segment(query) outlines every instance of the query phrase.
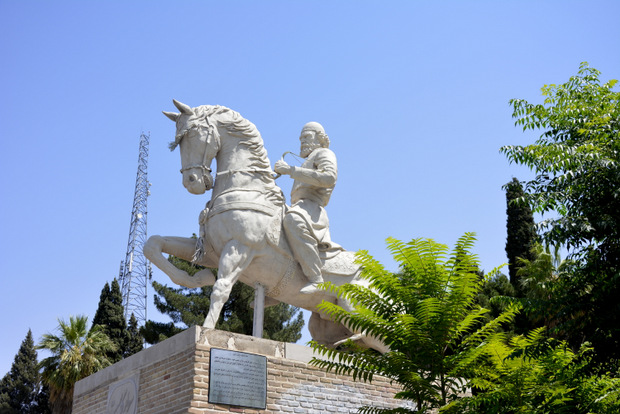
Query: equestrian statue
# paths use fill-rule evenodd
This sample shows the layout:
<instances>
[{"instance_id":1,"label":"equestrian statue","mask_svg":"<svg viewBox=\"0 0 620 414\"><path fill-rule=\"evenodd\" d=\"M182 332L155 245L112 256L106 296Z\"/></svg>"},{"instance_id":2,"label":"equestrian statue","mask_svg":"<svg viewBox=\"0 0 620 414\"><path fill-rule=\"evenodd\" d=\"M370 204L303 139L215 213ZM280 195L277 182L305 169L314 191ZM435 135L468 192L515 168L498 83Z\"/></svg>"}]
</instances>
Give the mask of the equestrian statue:
<instances>
[{"instance_id":1,"label":"equestrian statue","mask_svg":"<svg viewBox=\"0 0 620 414\"><path fill-rule=\"evenodd\" d=\"M174 283L191 288L213 285L210 306L204 325L207 329L213 329L236 281L253 287L259 282L264 288L267 306L283 302L312 312L308 325L311 336L318 343L335 346L351 339L364 346L384 352L388 349L380 340L332 321L316 306L326 300L352 312L355 308L350 302L318 286L321 282L330 282L337 286L349 283L368 287L368 282L360 277L360 267L355 262L355 255L331 241L328 218L325 209L337 179L336 157L329 148L329 139L320 123L310 122L303 127L300 140L303 163L300 167L292 166L280 159L272 169L260 134L255 125L231 109L216 105L204 105L192 108L173 99L178 112L163 112L176 123L176 135L169 148L180 148L183 185L190 193L200 195L212 189L212 197L199 216L200 229L198 238L151 236L143 247L145 256L171 278ZM176 267L164 257L163 252L208 267L193 276ZM288 175L295 180L291 194L291 207L287 206L281 189L276 185L275 176ZM214 179L211 168L214 159L217 166ZM208 268L218 268L217 279Z\"/></svg>"}]
</instances>

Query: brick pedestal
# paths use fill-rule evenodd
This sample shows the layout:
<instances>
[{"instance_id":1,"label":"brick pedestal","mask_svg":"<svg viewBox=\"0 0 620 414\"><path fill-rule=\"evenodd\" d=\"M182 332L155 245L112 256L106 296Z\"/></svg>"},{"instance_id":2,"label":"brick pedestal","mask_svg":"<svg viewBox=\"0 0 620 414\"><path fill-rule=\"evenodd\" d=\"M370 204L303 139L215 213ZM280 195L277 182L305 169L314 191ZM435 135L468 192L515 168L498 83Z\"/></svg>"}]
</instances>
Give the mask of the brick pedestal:
<instances>
[{"instance_id":1,"label":"brick pedestal","mask_svg":"<svg viewBox=\"0 0 620 414\"><path fill-rule=\"evenodd\" d=\"M385 379L376 376L371 384L355 382L349 377L326 373L308 364L312 356L312 350L304 346L267 340L221 331L209 331L199 327L193 327L185 331L78 382L75 387L73 414L121 413L125 414L186 413L222 414L226 412L245 413L297 413L301 414L354 413L361 406L371 404L376 406L393 407L402 406L403 402L391 398L399 390ZM212 347L267 356L267 405L265 410L214 404L208 403L209 371L209 354Z\"/></svg>"}]
</instances>

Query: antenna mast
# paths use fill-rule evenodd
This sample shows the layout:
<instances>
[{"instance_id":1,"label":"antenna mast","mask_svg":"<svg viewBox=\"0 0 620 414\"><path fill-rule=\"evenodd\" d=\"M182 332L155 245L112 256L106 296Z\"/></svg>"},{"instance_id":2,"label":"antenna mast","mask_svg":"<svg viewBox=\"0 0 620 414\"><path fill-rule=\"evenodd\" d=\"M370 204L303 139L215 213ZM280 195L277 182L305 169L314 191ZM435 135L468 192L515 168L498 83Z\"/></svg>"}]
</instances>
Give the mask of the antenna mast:
<instances>
[{"instance_id":1,"label":"antenna mast","mask_svg":"<svg viewBox=\"0 0 620 414\"><path fill-rule=\"evenodd\" d=\"M146 322L147 312L147 282L152 276L151 264L147 260L143 253L143 247L147 237L147 198L150 194L147 176L148 153L150 134L141 133L140 139L138 165L135 188L134 198L131 217L127 250L125 260L121 261L119 279L123 301L125 318L128 323L133 313L140 327Z\"/></svg>"}]
</instances>

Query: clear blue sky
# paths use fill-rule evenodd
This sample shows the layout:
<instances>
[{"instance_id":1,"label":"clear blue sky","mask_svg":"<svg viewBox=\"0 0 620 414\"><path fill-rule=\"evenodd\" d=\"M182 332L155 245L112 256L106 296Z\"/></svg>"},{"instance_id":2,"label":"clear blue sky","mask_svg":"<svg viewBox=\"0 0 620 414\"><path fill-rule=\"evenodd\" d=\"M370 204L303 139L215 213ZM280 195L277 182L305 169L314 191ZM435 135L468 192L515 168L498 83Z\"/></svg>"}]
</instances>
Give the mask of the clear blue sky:
<instances>
[{"instance_id":1,"label":"clear blue sky","mask_svg":"<svg viewBox=\"0 0 620 414\"><path fill-rule=\"evenodd\" d=\"M601 71L603 80L620 78L620 2L616 1L250 1L23 2L0 0L0 116L1 162L0 243L4 259L0 262L2 331L0 343L0 376L8 371L21 342L31 327L35 341L58 325L56 319L78 314L94 315L102 287L116 276L126 250L141 131L151 131L149 179L152 184L148 215L149 234L188 236L197 231L197 216L209 197L190 195L181 185L179 153L169 153L166 144L174 138L174 126L160 111L173 111L173 97L189 105L218 104L230 107L258 125L273 164L285 150L297 151L300 128L309 120L323 123L339 161L339 180L328 208L334 240L350 250L366 249L393 269L384 241L389 235L406 240L425 236L450 245L467 230L479 235L475 249L485 270L505 262L505 195L500 187L514 176L524 179L530 175L523 167L511 166L497 150L504 144L528 144L538 136L514 127L508 100L515 97L541 103L540 86L567 81L583 60ZM156 270L154 279L168 284L168 277ZM148 317L160 318L150 299ZM290 184L284 176L279 181L288 195Z\"/></svg>"}]
</instances>

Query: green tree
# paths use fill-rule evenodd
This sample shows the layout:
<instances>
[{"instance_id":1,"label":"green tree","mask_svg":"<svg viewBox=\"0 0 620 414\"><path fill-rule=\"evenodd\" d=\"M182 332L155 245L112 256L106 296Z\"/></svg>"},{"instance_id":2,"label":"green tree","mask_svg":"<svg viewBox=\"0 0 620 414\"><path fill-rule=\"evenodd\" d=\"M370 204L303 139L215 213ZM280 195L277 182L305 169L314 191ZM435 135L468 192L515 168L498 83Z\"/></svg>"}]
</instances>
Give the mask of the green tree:
<instances>
[{"instance_id":1,"label":"green tree","mask_svg":"<svg viewBox=\"0 0 620 414\"><path fill-rule=\"evenodd\" d=\"M26 337L22 342L17 354L16 354L10 370L0 381L0 413L5 414L22 413L26 414L43 413L50 413L48 402L45 398L45 394L38 396L41 392L41 383L37 363L37 355L35 349L31 331L29 329Z\"/></svg>"},{"instance_id":2,"label":"green tree","mask_svg":"<svg viewBox=\"0 0 620 414\"><path fill-rule=\"evenodd\" d=\"M51 408L49 396L49 388L42 380L41 382L40 389L35 398L35 404L37 408L32 410L32 413L41 414L51 414Z\"/></svg>"},{"instance_id":3,"label":"green tree","mask_svg":"<svg viewBox=\"0 0 620 414\"><path fill-rule=\"evenodd\" d=\"M518 99L511 100L517 125L530 130L540 129L544 131L535 144L524 146L506 146L501 149L511 162L527 166L535 172L535 178L526 184L523 200L531 206L534 212L551 215L540 223L543 240L550 245L563 245L569 248L573 265L571 271L556 281L555 294L561 295L561 307L555 309L559 325L567 332L573 332L570 342L576 350L584 337L592 342L602 360L617 361L620 356L620 307L617 299L620 295L620 198L618 191L620 184L620 93L613 91L616 80L601 84L599 78L600 72L582 63L577 75L560 85L547 85L542 88L544 104L534 104Z\"/></svg>"},{"instance_id":4,"label":"green tree","mask_svg":"<svg viewBox=\"0 0 620 414\"><path fill-rule=\"evenodd\" d=\"M348 299L355 307L355 311L348 311L332 303L323 302L319 307L334 320L382 340L391 349L384 354L362 348L349 340L343 349L332 349L313 342L313 348L328 360L313 358L312 363L329 371L351 375L357 380L371 381L374 375L382 375L402 386L402 391L396 394L395 398L414 401L416 408L392 410L373 407L363 407L359 412L366 413L414 412L426 413L439 407L449 407L468 386L464 377L484 352L488 340L503 324L511 321L519 309L515 304L492 321L483 322L488 310L476 304L476 298L485 280L479 276L477 259L470 252L474 239L473 234L465 234L450 253L446 246L429 239L415 239L408 243L388 238L388 248L400 266L399 274L389 272L366 252L358 252L358 261L362 266L362 277L368 280L369 288L351 284L337 287L328 283L327 287L341 297Z\"/></svg>"},{"instance_id":5,"label":"green tree","mask_svg":"<svg viewBox=\"0 0 620 414\"><path fill-rule=\"evenodd\" d=\"M110 286L107 282L101 292L99 304L93 319L93 326L97 325L101 327L103 331L116 345L115 349L109 352L108 357L112 363L116 363L122 359L124 351L130 339L124 315L123 299L118 281L115 278Z\"/></svg>"},{"instance_id":6,"label":"green tree","mask_svg":"<svg viewBox=\"0 0 620 414\"><path fill-rule=\"evenodd\" d=\"M507 236L505 249L507 253L510 283L512 284L514 292L511 296L522 298L527 295L521 282L519 270L521 266L521 260L534 260L532 249L537 242L539 238L536 232L533 214L530 205L522 200L525 194L521 183L515 177L503 187L506 191ZM527 332L536 326L535 322L531 320L527 313L521 313L516 316L513 328L514 332L522 334ZM502 301L494 300L494 306L501 306Z\"/></svg>"},{"instance_id":7,"label":"green tree","mask_svg":"<svg viewBox=\"0 0 620 414\"><path fill-rule=\"evenodd\" d=\"M105 333L98 324L87 330L87 316L71 316L68 323L60 319L58 329L59 335L45 333L35 349L45 349L53 355L42 360L39 365L42 370L42 380L50 389L50 402L53 414L70 414L72 409L73 389L76 382L111 364L110 360L107 356L109 352L116 350L116 345Z\"/></svg>"},{"instance_id":8,"label":"green tree","mask_svg":"<svg viewBox=\"0 0 620 414\"><path fill-rule=\"evenodd\" d=\"M533 214L529 204L521 201L525 194L521 184L515 177L511 181L504 186L506 191L507 237L505 250L508 258L509 278L518 296L522 296L521 292L522 290L518 278L519 258L530 260L533 259L531 250L538 239L535 228L535 224Z\"/></svg>"},{"instance_id":9,"label":"green tree","mask_svg":"<svg viewBox=\"0 0 620 414\"><path fill-rule=\"evenodd\" d=\"M511 100L517 125L522 125L524 129L545 129L535 144L527 146L506 146L501 149L512 162L525 165L536 172L536 177L526 184L524 200L529 202L535 212L544 213L557 212L559 217L545 220L542 224L545 239L554 245L563 244L569 247L591 246L600 248L602 253L616 251L620 232L619 220L620 202L617 192L620 176L620 93L612 90L617 81L613 80L601 85L599 78L600 72L583 62L577 76L572 76L567 83L559 85L545 85L542 89L544 104L532 104L520 99Z\"/></svg>"},{"instance_id":10,"label":"green tree","mask_svg":"<svg viewBox=\"0 0 620 414\"><path fill-rule=\"evenodd\" d=\"M558 330L555 309L563 305L555 297L564 297L559 289L558 280L570 278L570 274L565 270L570 268L571 262L562 260L557 248L552 252L550 248L537 243L531 249L532 260L519 258L520 267L518 271L520 283L525 296L522 300L525 312L529 317L533 324L538 327L545 326L549 332L559 337L567 338L567 333Z\"/></svg>"},{"instance_id":11,"label":"green tree","mask_svg":"<svg viewBox=\"0 0 620 414\"><path fill-rule=\"evenodd\" d=\"M516 336L507 341L500 334L493 338L478 359L480 363L474 366L474 374L471 383L479 392L472 396L462 398L454 404L454 412L482 414L536 414L587 413L610 414L620 412L620 379L612 378L608 375L591 375L590 370L592 349L584 345L578 352L573 352L565 342L549 339L542 328L538 328L525 335Z\"/></svg>"},{"instance_id":12,"label":"green tree","mask_svg":"<svg viewBox=\"0 0 620 414\"><path fill-rule=\"evenodd\" d=\"M484 281L482 287L478 293L476 303L484 308L489 309L489 313L485 319L487 322L497 317L503 312L508 309L507 301L494 300L494 298L515 297L515 290L507 276L502 273L498 273L486 279L482 273L480 277L484 277ZM514 330L512 326L503 326L512 332ZM521 315L519 314L517 318Z\"/></svg>"},{"instance_id":13,"label":"green tree","mask_svg":"<svg viewBox=\"0 0 620 414\"><path fill-rule=\"evenodd\" d=\"M134 314L132 312L127 330L128 334L128 340L123 351L123 358L128 357L136 353L141 351L143 348L143 338L141 334L138 326L138 322Z\"/></svg>"},{"instance_id":14,"label":"green tree","mask_svg":"<svg viewBox=\"0 0 620 414\"><path fill-rule=\"evenodd\" d=\"M202 325L209 309L212 287L208 286L197 288L172 288L153 281L153 287L156 293L154 300L156 308L163 314L168 315L172 321L167 323L148 321L142 331L147 343L155 343L167 338L193 325ZM254 297L254 289L237 282L233 287L229 298L224 305L220 318L216 325L216 329L251 335L253 330L253 311L251 307ZM297 308L283 303L265 308L263 338L287 342L295 342L301 338L301 330L304 324L303 315ZM170 262L192 275L204 268L170 255ZM214 274L217 275L217 271L213 269Z\"/></svg>"},{"instance_id":15,"label":"green tree","mask_svg":"<svg viewBox=\"0 0 620 414\"><path fill-rule=\"evenodd\" d=\"M93 320L93 325L99 325L108 336L116 345L116 350L112 352L108 355L109 359L114 363L119 361L142 350L143 346L143 338L138 327L138 321L132 313L128 327L125 320L124 313L123 299L118 281L115 278L110 285L106 283L101 293L98 307Z\"/></svg>"}]
</instances>

